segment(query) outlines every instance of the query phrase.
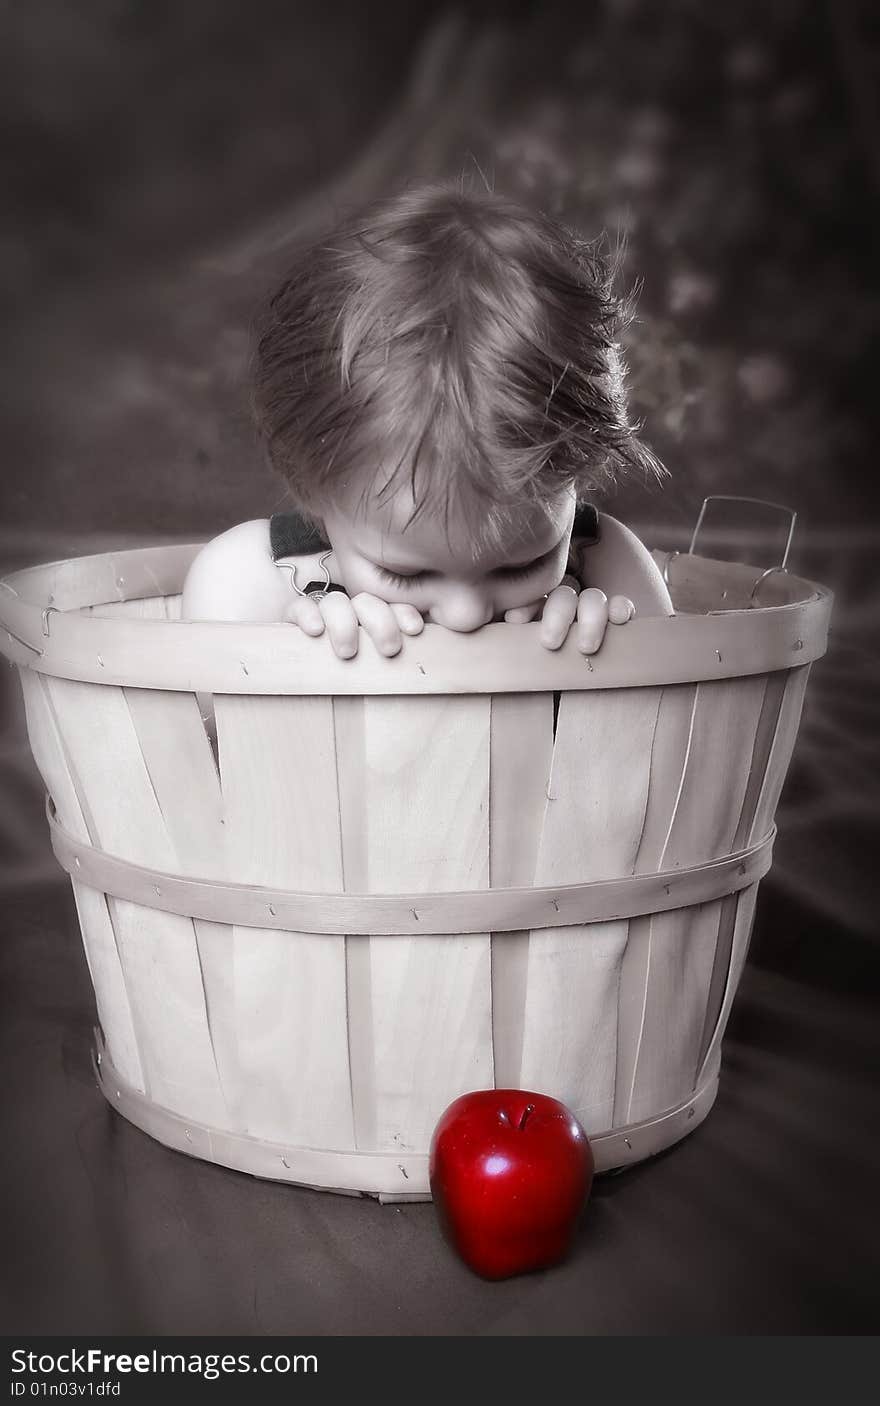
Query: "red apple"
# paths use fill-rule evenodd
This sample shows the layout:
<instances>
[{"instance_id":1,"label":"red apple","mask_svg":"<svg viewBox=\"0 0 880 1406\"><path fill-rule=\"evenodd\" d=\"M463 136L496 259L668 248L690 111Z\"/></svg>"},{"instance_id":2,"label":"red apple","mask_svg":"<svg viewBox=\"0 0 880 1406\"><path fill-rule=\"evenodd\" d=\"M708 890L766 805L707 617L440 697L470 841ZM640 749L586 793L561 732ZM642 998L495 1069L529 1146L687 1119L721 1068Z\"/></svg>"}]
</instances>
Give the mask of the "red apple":
<instances>
[{"instance_id":1,"label":"red apple","mask_svg":"<svg viewBox=\"0 0 880 1406\"><path fill-rule=\"evenodd\" d=\"M554 1264L566 1255L593 1179L593 1155L586 1135L568 1107L545 1094L510 1089L474 1091L458 1098L445 1111L435 1128L430 1151L429 1171L431 1191L445 1234L466 1263L485 1278L498 1279Z\"/></svg>"}]
</instances>

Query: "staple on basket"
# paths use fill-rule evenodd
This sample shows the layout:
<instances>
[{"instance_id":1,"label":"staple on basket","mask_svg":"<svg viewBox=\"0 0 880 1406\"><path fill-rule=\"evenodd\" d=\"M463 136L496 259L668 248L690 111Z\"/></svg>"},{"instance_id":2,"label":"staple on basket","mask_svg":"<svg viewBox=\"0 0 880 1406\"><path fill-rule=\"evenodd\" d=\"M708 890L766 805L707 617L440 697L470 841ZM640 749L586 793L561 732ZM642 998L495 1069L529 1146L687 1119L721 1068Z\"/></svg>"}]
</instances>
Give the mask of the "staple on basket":
<instances>
[{"instance_id":1,"label":"staple on basket","mask_svg":"<svg viewBox=\"0 0 880 1406\"><path fill-rule=\"evenodd\" d=\"M629 622L588 662L571 645L551 656L539 646L536 626L490 626L470 637L429 627L394 660L380 658L366 640L357 661L343 661L288 626L180 622L178 592L197 545L111 553L31 568L8 577L0 594L0 643L20 669L31 749L48 791L52 847L71 879L98 1010L97 1069L102 1092L130 1120L169 1146L262 1176L389 1199L427 1196L427 1146L438 1115L462 1091L495 1085L534 1088L564 1100L591 1135L598 1170L629 1164L669 1146L701 1123L715 1098L724 1030L746 955L759 881L770 866L774 815L794 745L810 664L825 651L831 593L786 571L765 575L755 598L756 568L685 554L663 555L677 616Z\"/></svg>"}]
</instances>

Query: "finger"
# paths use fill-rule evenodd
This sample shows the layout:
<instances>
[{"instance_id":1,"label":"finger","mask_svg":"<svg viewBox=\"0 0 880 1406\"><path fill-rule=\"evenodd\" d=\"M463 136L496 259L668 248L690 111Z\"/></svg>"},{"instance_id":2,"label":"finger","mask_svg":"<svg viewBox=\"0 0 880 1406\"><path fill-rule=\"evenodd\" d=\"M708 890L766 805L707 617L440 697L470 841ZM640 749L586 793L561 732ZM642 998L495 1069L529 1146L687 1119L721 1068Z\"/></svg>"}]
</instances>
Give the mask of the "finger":
<instances>
[{"instance_id":1,"label":"finger","mask_svg":"<svg viewBox=\"0 0 880 1406\"><path fill-rule=\"evenodd\" d=\"M578 649L585 654L595 653L601 645L608 622L608 602L604 592L597 588L589 588L581 592L578 602L577 613L577 630L576 635Z\"/></svg>"},{"instance_id":2,"label":"finger","mask_svg":"<svg viewBox=\"0 0 880 1406\"><path fill-rule=\"evenodd\" d=\"M528 605L513 608L506 611L503 618L505 622L518 624L527 623L535 619L540 613L544 603L543 598Z\"/></svg>"},{"instance_id":3,"label":"finger","mask_svg":"<svg viewBox=\"0 0 880 1406\"><path fill-rule=\"evenodd\" d=\"M424 619L420 612L413 605L393 603L391 608L400 629L404 633L408 635L416 635L422 632L424 625Z\"/></svg>"},{"instance_id":4,"label":"finger","mask_svg":"<svg viewBox=\"0 0 880 1406\"><path fill-rule=\"evenodd\" d=\"M579 595L573 588L561 585L551 591L548 595L541 618L540 635L541 644L547 649L558 649L566 639L578 609Z\"/></svg>"},{"instance_id":5,"label":"finger","mask_svg":"<svg viewBox=\"0 0 880 1406\"><path fill-rule=\"evenodd\" d=\"M355 656L358 650L358 619L351 600L341 593L334 592L325 597L321 603L321 610L326 628L334 651L338 657L345 659Z\"/></svg>"},{"instance_id":6,"label":"finger","mask_svg":"<svg viewBox=\"0 0 880 1406\"><path fill-rule=\"evenodd\" d=\"M378 651L389 658L398 653L403 645L398 621L389 604L367 593L359 593L351 601L356 617L372 639Z\"/></svg>"},{"instance_id":7,"label":"finger","mask_svg":"<svg viewBox=\"0 0 880 1406\"><path fill-rule=\"evenodd\" d=\"M303 596L296 596L289 604L285 613L285 618L299 627L305 633L311 636L320 636L324 630L324 621L318 605L311 597Z\"/></svg>"},{"instance_id":8,"label":"finger","mask_svg":"<svg viewBox=\"0 0 880 1406\"><path fill-rule=\"evenodd\" d=\"M617 625L626 623L635 615L635 605L628 597L621 595L615 595L610 598L608 609L608 617L610 622Z\"/></svg>"}]
</instances>

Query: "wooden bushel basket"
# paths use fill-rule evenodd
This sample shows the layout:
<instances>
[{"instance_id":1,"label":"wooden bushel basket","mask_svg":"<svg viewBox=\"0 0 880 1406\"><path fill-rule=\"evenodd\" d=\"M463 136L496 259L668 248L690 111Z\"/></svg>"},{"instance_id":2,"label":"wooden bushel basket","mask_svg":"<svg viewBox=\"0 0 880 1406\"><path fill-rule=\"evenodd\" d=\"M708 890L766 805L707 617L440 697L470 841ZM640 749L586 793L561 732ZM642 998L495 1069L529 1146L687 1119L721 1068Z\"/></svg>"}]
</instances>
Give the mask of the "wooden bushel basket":
<instances>
[{"instance_id":1,"label":"wooden bushel basket","mask_svg":"<svg viewBox=\"0 0 880 1406\"><path fill-rule=\"evenodd\" d=\"M537 625L491 625L467 637L429 626L393 660L380 658L366 637L353 662L289 626L180 622L179 593L197 544L105 554L21 570L0 583L0 647L20 667L30 744L47 789L52 847L71 879L99 1016L97 1079L112 1107L167 1146L260 1176L394 1200L428 1195L427 1149L438 1115L464 1090L521 1086L562 1098L590 1133L598 1170L631 1164L675 1142L701 1123L716 1096L723 1034L745 958L759 881L770 865L774 815L795 741L810 663L825 651L831 593L781 570L756 584L756 568L673 552L665 562L677 615L614 628L591 662L570 643L554 655L539 646Z\"/></svg>"}]
</instances>

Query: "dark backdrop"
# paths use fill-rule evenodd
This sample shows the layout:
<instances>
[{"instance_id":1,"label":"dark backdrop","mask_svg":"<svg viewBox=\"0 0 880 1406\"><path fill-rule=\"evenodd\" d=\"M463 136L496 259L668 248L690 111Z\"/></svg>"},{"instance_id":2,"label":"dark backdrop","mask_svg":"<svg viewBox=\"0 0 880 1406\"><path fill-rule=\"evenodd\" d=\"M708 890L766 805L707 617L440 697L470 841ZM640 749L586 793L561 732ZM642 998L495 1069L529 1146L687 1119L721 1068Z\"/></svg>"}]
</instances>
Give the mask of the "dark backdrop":
<instances>
[{"instance_id":1,"label":"dark backdrop","mask_svg":"<svg viewBox=\"0 0 880 1406\"><path fill-rule=\"evenodd\" d=\"M683 0L546 0L542 3L402 3L169 0L36 0L9 9L2 92L13 160L11 213L0 268L10 306L3 516L17 529L63 524L66 531L202 535L270 509L284 490L264 469L249 426L246 384L248 322L256 299L282 265L290 238L329 225L337 211L410 180L479 169L497 189L534 200L592 235L627 236L627 281L644 280L640 322L628 337L634 407L674 477L661 494L625 489L615 505L621 515L685 528L704 492L751 493L795 504L807 527L873 523L878 498L868 419L879 314L870 256L878 233L880 134L866 16L855 1L755 0L733 7Z\"/></svg>"},{"instance_id":2,"label":"dark backdrop","mask_svg":"<svg viewBox=\"0 0 880 1406\"><path fill-rule=\"evenodd\" d=\"M69 886L53 860L13 672L0 695L0 903L0 1059L4 1096L0 1191L10 1252L0 1295L9 1330L99 1332L860 1332L876 1323L876 1077L878 728L878 519L873 427L880 130L875 39L859 0L750 0L734 7L696 0L449 4L200 0L31 0L5 7L0 93L10 163L0 269L6 312L0 565L11 566L170 537L201 538L281 504L284 487L266 471L247 419L248 323L257 298L283 267L291 238L328 227L338 211L411 180L462 172L545 206L589 233L628 238L627 280L642 280L641 316L628 341L634 406L673 477L661 493L627 487L609 506L657 546L684 547L704 493L750 494L790 504L800 512L792 565L837 593L830 651L813 669L796 753L780 806L773 868L762 884L750 957L727 1036L720 1098L708 1122L678 1150L599 1189L569 1270L491 1290L441 1254L429 1207L391 1211L245 1179L171 1154L110 1114L94 1089L88 1058L93 1010ZM780 524L766 513L718 548L766 565L778 558Z\"/></svg>"}]
</instances>

